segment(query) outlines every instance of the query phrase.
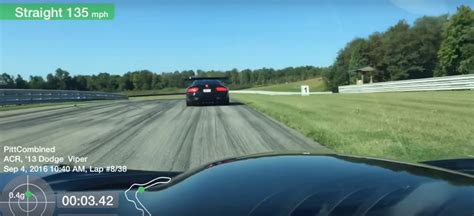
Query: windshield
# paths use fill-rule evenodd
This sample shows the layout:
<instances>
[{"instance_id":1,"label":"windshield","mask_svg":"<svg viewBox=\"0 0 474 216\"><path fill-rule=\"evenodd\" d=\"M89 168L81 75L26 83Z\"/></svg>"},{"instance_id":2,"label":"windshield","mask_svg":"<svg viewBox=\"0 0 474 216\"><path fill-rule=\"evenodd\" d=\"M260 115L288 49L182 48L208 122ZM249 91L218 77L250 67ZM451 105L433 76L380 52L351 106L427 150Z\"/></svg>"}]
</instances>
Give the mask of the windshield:
<instances>
[{"instance_id":1,"label":"windshield","mask_svg":"<svg viewBox=\"0 0 474 216\"><path fill-rule=\"evenodd\" d=\"M474 0L464 0L137 0L67 0L0 0L0 215L52 216L57 215L207 215L227 216L238 215L474 215L474 18Z\"/></svg>"},{"instance_id":2,"label":"windshield","mask_svg":"<svg viewBox=\"0 0 474 216\"><path fill-rule=\"evenodd\" d=\"M56 1L0 1L0 119L1 173L56 173L43 165L67 164L71 169L83 167L111 172L125 172L129 170L164 171L185 171L224 159L267 153L340 154L415 163L426 161L474 157L474 5L472 0L440 1L365 0L361 1L271 0L194 1L190 0L128 1Z\"/></svg>"}]
</instances>

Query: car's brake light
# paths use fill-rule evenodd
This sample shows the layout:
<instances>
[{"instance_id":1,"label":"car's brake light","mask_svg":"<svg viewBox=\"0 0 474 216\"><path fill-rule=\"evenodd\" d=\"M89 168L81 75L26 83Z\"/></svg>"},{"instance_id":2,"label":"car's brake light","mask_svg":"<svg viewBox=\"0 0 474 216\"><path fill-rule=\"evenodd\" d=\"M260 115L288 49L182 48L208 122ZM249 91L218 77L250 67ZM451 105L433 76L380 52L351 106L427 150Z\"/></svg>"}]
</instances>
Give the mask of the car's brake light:
<instances>
[{"instance_id":1,"label":"car's brake light","mask_svg":"<svg viewBox=\"0 0 474 216\"><path fill-rule=\"evenodd\" d=\"M209 88L209 85L207 84L205 84L205 88Z\"/></svg>"},{"instance_id":2,"label":"car's brake light","mask_svg":"<svg viewBox=\"0 0 474 216\"><path fill-rule=\"evenodd\" d=\"M187 93L195 93L199 91L199 88L197 87L192 87L187 89Z\"/></svg>"},{"instance_id":3,"label":"car's brake light","mask_svg":"<svg viewBox=\"0 0 474 216\"><path fill-rule=\"evenodd\" d=\"M216 91L219 92L226 92L229 90L227 88L223 87L219 87L221 86L217 87L216 86Z\"/></svg>"}]
</instances>

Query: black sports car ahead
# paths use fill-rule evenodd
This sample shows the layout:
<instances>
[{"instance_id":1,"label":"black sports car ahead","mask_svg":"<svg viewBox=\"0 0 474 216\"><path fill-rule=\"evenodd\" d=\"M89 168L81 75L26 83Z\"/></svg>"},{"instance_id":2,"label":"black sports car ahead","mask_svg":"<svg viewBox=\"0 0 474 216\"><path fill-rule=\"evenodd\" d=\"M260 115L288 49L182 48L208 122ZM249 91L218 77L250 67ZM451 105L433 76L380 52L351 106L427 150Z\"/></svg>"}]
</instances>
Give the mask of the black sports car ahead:
<instances>
[{"instance_id":1,"label":"black sports car ahead","mask_svg":"<svg viewBox=\"0 0 474 216\"><path fill-rule=\"evenodd\" d=\"M229 93L228 95L229 89L218 79L222 78L190 78L193 82L186 90L186 105L189 106L205 104L213 103L214 104L221 104L225 105L229 104Z\"/></svg>"}]
</instances>

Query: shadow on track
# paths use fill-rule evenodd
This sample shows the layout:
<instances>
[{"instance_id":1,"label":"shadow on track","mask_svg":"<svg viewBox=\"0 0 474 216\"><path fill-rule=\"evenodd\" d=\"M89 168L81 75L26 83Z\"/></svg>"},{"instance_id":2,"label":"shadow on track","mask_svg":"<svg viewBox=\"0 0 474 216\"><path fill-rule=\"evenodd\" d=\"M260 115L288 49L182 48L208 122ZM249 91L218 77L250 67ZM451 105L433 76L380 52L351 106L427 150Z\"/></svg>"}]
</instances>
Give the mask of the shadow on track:
<instances>
[{"instance_id":1,"label":"shadow on track","mask_svg":"<svg viewBox=\"0 0 474 216\"><path fill-rule=\"evenodd\" d=\"M230 102L229 104L225 104L211 103L205 103L197 105L193 105L193 107L197 107L204 106L202 107L211 106L239 106L246 105L240 102Z\"/></svg>"}]
</instances>

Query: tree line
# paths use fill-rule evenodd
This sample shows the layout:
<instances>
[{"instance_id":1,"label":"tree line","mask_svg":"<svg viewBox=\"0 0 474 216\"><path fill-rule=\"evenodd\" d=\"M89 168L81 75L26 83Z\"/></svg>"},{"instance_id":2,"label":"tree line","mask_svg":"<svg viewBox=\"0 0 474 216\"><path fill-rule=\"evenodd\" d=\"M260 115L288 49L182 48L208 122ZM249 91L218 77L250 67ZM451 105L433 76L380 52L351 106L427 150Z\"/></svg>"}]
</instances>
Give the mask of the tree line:
<instances>
[{"instance_id":1,"label":"tree line","mask_svg":"<svg viewBox=\"0 0 474 216\"><path fill-rule=\"evenodd\" d=\"M405 20L402 20L384 32L376 32L365 38L355 38L339 51L335 61L330 67L316 67L312 66L290 67L282 69L275 69L269 68L221 71L186 70L169 73L158 73L147 70L128 72L122 75L115 75L103 72L96 75L81 75L71 76L69 72L60 68L44 77L31 75L27 81L19 75L15 77L6 73L0 74L0 88L39 89L114 91L157 90L167 88L185 88L189 83L186 78L192 76L228 76L227 84L234 89L304 80L322 75L329 89L336 92L338 86L343 85L354 84L360 77L355 70L365 66L371 66L375 69L373 80L377 82L431 77L474 73L474 12L469 6L460 6L454 15L430 16L419 17L411 27Z\"/></svg>"},{"instance_id":2,"label":"tree line","mask_svg":"<svg viewBox=\"0 0 474 216\"><path fill-rule=\"evenodd\" d=\"M365 66L371 66L376 69L373 75L374 82L423 78L438 76L454 75L474 73L474 12L469 6L460 6L454 15L430 16L419 17L411 27L404 19L400 21L385 32L376 32L365 38L356 38L349 42L344 48L340 50L334 63L324 76L330 90L337 91L337 86L357 83L355 79L360 78L355 70Z\"/></svg>"},{"instance_id":3,"label":"tree line","mask_svg":"<svg viewBox=\"0 0 474 216\"><path fill-rule=\"evenodd\" d=\"M0 74L0 88L33 89L72 90L97 91L117 92L118 91L151 90L158 90L166 88L184 88L191 83L186 79L192 76L209 77L227 77L226 83L232 88L237 89L250 87L258 85L265 85L289 82L298 81L321 76L327 68L314 67L312 66L302 66L300 67L291 67L280 69L265 68L252 70L246 69L240 71L236 69L225 71L221 71L213 70L209 71L199 70L195 71L191 70L177 71L170 73L157 73L147 70L143 70L128 72L122 75L115 75L107 73L100 73L96 75L81 75L71 76L69 72L60 68L53 73L48 74L45 79L41 76L30 76L28 81L19 75L15 77L6 73Z\"/></svg>"}]
</instances>

